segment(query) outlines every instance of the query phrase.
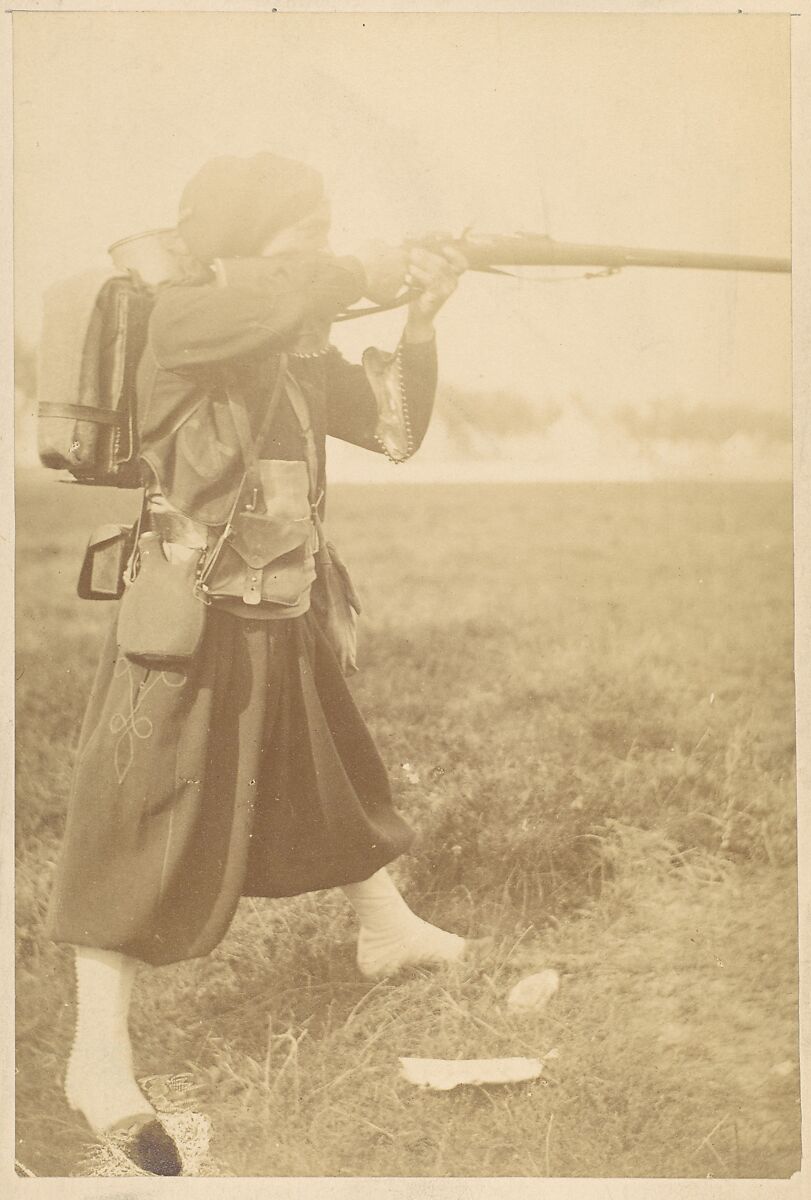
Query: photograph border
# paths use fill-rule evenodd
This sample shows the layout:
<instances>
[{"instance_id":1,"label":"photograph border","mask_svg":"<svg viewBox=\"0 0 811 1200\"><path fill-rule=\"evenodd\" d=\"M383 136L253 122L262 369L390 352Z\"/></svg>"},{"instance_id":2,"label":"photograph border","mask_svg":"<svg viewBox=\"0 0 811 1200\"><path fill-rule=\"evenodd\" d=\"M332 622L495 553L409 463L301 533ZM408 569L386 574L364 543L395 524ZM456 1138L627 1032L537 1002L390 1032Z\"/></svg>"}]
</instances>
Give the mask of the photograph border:
<instances>
[{"instance_id":1,"label":"photograph border","mask_svg":"<svg viewBox=\"0 0 811 1200\"><path fill-rule=\"evenodd\" d=\"M800 1009L804 1148L809 1145L809 1046L811 1042L811 982L809 972L811 937L811 829L807 802L811 786L811 424L811 300L809 296L808 232L811 221L811 85L811 9L805 0L798 0L791 6L763 3L744 10L736 4L578 3L441 3L341 3L283 4L153 3L147 7L130 0L115 4L70 2L65 5L32 2L11 5L4 13L2 39L4 195L3 251L5 312L13 313L13 127L12 28L14 13L114 12L267 13L410 13L486 13L649 14L723 14L744 19L749 14L791 15L792 81L792 198L795 577L795 637L800 925ZM0 1057L3 1085L0 1125L4 1150L0 1164L0 1190L6 1195L34 1200L55 1197L147 1197L171 1188L174 1196L248 1197L333 1200L356 1197L460 1199L480 1195L497 1200L521 1200L541 1194L550 1200L599 1197L612 1200L688 1198L692 1200L777 1200L811 1194L807 1162L791 1180L737 1180L482 1178L214 1178L162 1179L22 1178L14 1172L13 914L14 910L13 694L14 690L13 621L14 473L11 413L1 443L4 529L0 533L0 568L9 587L2 641L2 661L8 683L3 690L2 817L2 887L3 1015ZM11 318L4 331L3 371L9 397L14 395Z\"/></svg>"}]
</instances>

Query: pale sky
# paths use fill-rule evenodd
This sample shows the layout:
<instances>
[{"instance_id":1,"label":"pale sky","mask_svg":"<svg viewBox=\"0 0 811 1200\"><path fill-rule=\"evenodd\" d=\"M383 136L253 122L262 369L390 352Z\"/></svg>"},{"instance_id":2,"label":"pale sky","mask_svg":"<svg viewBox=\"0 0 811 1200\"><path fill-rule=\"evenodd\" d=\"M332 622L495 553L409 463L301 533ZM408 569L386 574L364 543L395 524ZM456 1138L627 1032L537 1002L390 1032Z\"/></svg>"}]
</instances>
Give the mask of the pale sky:
<instances>
[{"instance_id":1,"label":"pale sky","mask_svg":"<svg viewBox=\"0 0 811 1200\"><path fill-rule=\"evenodd\" d=\"M181 186L209 156L269 149L304 159L324 171L333 203L335 250L346 253L370 235L397 241L405 234L434 228L548 232L558 239L787 256L790 250L788 18L773 16L474 14L25 14L15 15L15 261L18 328L32 342L38 334L41 290L54 280L104 261L107 244L129 233L174 223ZM790 410L790 279L786 276L630 269L616 278L555 283L468 276L438 322L443 378L460 388L516 390L541 405L559 401L565 415L533 449L557 478L568 449L574 473L586 477L611 460L614 475L646 476L628 441L606 418L623 405L644 414L658 403L739 408L784 422ZM754 441L743 427L737 443L658 446L651 472L723 469L721 450L745 474L785 475L789 460L786 440ZM388 315L336 330L335 340L351 355L371 343L393 346L402 320Z\"/></svg>"}]
</instances>

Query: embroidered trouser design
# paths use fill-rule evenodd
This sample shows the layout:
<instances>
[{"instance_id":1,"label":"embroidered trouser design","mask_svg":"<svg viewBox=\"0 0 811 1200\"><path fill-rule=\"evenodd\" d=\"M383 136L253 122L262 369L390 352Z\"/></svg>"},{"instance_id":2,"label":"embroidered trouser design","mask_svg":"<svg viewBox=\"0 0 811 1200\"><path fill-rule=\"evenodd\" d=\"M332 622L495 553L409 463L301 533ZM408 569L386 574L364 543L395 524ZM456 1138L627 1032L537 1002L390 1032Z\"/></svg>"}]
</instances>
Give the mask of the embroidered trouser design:
<instances>
[{"instance_id":1,"label":"embroidered trouser design","mask_svg":"<svg viewBox=\"0 0 811 1200\"><path fill-rule=\"evenodd\" d=\"M211 609L201 649L186 674L121 664L112 628L88 705L74 775L66 832L49 913L49 933L55 940L113 950L157 964L205 954L223 937L241 895L286 896L363 880L411 846L413 834L392 805L387 773L326 640L311 614L288 620L247 620Z\"/></svg>"}]
</instances>

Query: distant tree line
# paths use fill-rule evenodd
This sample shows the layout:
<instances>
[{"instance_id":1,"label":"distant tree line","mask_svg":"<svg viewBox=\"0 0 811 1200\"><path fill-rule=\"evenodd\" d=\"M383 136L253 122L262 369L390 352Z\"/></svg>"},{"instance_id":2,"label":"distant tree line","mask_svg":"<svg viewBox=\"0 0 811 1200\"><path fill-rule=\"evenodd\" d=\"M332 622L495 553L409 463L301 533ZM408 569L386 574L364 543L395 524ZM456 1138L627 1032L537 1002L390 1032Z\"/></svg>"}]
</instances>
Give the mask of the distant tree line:
<instances>
[{"instance_id":1,"label":"distant tree line","mask_svg":"<svg viewBox=\"0 0 811 1200\"><path fill-rule=\"evenodd\" d=\"M473 450L480 435L492 440L507 437L542 433L558 420L563 412L563 405L557 402L532 400L525 396L505 390L480 391L463 389L444 384L438 392L437 409L455 446L464 453Z\"/></svg>"}]
</instances>

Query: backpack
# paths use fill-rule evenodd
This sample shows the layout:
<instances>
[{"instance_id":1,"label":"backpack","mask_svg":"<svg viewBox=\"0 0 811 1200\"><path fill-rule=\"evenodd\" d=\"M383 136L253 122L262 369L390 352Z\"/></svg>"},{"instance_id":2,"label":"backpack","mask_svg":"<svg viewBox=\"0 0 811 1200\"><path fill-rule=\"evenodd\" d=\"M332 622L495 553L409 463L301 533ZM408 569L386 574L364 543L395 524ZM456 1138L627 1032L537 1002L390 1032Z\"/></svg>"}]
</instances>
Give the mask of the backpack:
<instances>
[{"instance_id":1,"label":"backpack","mask_svg":"<svg viewBox=\"0 0 811 1200\"><path fill-rule=\"evenodd\" d=\"M154 299L154 290L132 274L113 274L109 271L89 271L53 285L45 294L38 377L38 447L41 464L51 469L67 470L78 483L134 489L141 485L135 382L136 371L146 342L148 322Z\"/></svg>"}]
</instances>

